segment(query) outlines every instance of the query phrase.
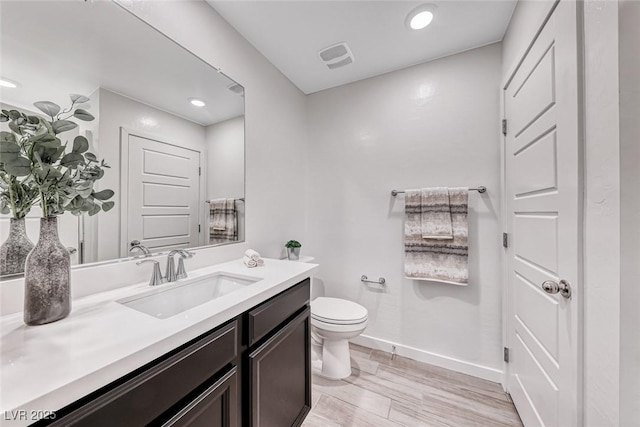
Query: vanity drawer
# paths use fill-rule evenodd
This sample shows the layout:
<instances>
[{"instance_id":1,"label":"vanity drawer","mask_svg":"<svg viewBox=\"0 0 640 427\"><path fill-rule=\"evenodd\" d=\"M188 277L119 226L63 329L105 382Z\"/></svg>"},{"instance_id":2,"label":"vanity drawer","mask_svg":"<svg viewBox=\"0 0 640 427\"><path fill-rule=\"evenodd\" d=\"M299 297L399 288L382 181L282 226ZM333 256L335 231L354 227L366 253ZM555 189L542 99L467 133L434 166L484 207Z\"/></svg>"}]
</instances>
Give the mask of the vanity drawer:
<instances>
[{"instance_id":1,"label":"vanity drawer","mask_svg":"<svg viewBox=\"0 0 640 427\"><path fill-rule=\"evenodd\" d=\"M119 385L54 423L55 426L89 426L93 427L108 426L145 426L166 411L236 358L238 354L238 321L235 320L165 359L154 366L147 368L141 373Z\"/></svg>"},{"instance_id":2,"label":"vanity drawer","mask_svg":"<svg viewBox=\"0 0 640 427\"><path fill-rule=\"evenodd\" d=\"M262 338L310 302L310 278L308 278L279 294L258 306L248 312L248 345L251 346Z\"/></svg>"}]
</instances>

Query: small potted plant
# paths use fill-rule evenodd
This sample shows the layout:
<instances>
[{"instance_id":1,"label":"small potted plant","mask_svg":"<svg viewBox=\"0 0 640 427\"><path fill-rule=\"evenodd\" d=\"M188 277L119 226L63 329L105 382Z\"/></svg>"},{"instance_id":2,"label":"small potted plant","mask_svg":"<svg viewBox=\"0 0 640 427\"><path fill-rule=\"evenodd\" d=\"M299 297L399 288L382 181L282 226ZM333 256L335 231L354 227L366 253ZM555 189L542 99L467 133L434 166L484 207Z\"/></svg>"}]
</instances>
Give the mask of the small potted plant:
<instances>
[{"instance_id":1,"label":"small potted plant","mask_svg":"<svg viewBox=\"0 0 640 427\"><path fill-rule=\"evenodd\" d=\"M287 249L287 253L289 261L290 260L299 260L301 244L297 241L295 240L290 240L284 245Z\"/></svg>"}]
</instances>

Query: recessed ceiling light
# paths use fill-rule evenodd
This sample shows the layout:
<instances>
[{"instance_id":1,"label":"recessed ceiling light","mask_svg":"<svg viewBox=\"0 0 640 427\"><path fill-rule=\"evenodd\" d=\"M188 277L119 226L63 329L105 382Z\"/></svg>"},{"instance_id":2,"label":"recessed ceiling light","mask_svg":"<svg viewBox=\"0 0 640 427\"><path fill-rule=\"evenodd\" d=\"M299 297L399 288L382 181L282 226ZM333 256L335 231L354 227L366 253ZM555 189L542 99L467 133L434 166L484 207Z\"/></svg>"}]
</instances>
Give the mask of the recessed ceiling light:
<instances>
[{"instance_id":1,"label":"recessed ceiling light","mask_svg":"<svg viewBox=\"0 0 640 427\"><path fill-rule=\"evenodd\" d=\"M206 106L205 100L204 102L203 100L196 98L189 98L190 103L195 106L198 107L202 107Z\"/></svg>"},{"instance_id":2,"label":"recessed ceiling light","mask_svg":"<svg viewBox=\"0 0 640 427\"><path fill-rule=\"evenodd\" d=\"M428 26L432 21L434 17L433 12L435 5L428 4L424 4L412 10L408 15L406 21L406 25L410 28L414 30L419 30L424 28Z\"/></svg>"},{"instance_id":3,"label":"recessed ceiling light","mask_svg":"<svg viewBox=\"0 0 640 427\"><path fill-rule=\"evenodd\" d=\"M0 86L8 88L15 88L19 86L20 85L16 82L10 80L3 77L4 78L0 78Z\"/></svg>"}]
</instances>

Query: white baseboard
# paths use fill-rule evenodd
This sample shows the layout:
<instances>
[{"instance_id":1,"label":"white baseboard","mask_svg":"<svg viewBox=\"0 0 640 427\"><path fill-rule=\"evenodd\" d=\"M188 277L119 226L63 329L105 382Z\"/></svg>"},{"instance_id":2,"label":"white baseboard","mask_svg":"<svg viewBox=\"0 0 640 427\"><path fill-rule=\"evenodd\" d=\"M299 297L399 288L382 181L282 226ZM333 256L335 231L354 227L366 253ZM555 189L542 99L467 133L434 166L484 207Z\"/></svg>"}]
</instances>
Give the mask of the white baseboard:
<instances>
[{"instance_id":1,"label":"white baseboard","mask_svg":"<svg viewBox=\"0 0 640 427\"><path fill-rule=\"evenodd\" d=\"M447 369L480 378L497 383L501 383L503 379L503 374L502 370L488 367L473 363L460 360L411 347L385 340L365 335L361 335L351 340L354 343L367 347L388 352L392 352L392 346L396 346L396 354L401 356Z\"/></svg>"}]
</instances>

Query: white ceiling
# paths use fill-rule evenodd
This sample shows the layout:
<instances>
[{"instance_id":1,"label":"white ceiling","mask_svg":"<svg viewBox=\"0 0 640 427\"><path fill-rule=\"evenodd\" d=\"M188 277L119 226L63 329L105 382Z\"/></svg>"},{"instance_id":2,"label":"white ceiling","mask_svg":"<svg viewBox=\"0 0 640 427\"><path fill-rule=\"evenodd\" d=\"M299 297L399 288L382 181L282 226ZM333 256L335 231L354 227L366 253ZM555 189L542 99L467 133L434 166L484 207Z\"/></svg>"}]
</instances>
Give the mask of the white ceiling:
<instances>
[{"instance_id":1,"label":"white ceiling","mask_svg":"<svg viewBox=\"0 0 640 427\"><path fill-rule=\"evenodd\" d=\"M502 39L517 0L427 1L370 1L366 0L336 1L299 0L291 1L228 1L206 0L219 13L300 89L307 94L370 77L503 40ZM339 42L346 42L353 52L355 63L330 71L319 58L318 52L324 48ZM423 30L411 30L404 25L407 14L416 7L425 3L436 4L433 22Z\"/></svg>"},{"instance_id":2,"label":"white ceiling","mask_svg":"<svg viewBox=\"0 0 640 427\"><path fill-rule=\"evenodd\" d=\"M51 100L66 108L69 102L68 93L89 95L99 87L105 88L205 126L244 114L244 99L227 88L234 82L113 2L53 1L0 1L0 76L20 83L20 87L13 89L0 88L0 101L27 109L36 101ZM197 109L188 102L189 96L207 100L207 107Z\"/></svg>"}]
</instances>

